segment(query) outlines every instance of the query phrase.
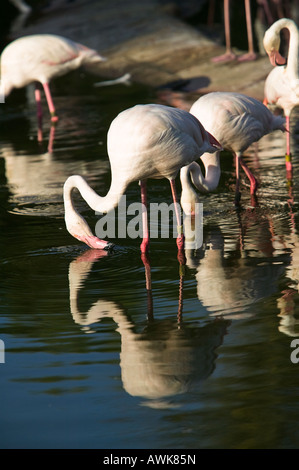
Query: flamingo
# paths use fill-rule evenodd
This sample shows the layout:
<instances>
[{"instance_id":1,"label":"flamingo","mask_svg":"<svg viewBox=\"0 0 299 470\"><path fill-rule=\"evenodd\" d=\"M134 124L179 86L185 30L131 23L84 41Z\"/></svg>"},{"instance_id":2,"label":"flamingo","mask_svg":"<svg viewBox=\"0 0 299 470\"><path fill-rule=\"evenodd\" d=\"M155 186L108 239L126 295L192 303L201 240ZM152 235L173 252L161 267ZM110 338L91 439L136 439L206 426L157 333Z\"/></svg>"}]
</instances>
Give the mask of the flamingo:
<instances>
[{"instance_id":1,"label":"flamingo","mask_svg":"<svg viewBox=\"0 0 299 470\"><path fill-rule=\"evenodd\" d=\"M204 128L218 140L223 148L230 151L235 155L236 163L236 178L235 201L238 205L240 198L239 167L241 166L250 181L250 193L255 196L257 188L257 181L243 160L242 155L247 148L262 137L276 129L285 130L284 124L285 120L282 116L274 116L271 111L258 100L243 94L231 92L211 92L201 97L192 105L190 112L203 124ZM194 162L186 168L182 168L180 173L182 185L181 205L183 209L186 201L195 201L194 191L188 181L188 174L190 173L193 184L201 191L205 192L214 190L218 184L220 176L220 165L219 150L209 161L204 153L201 158L206 168L206 173L204 178L198 164Z\"/></svg>"},{"instance_id":2,"label":"flamingo","mask_svg":"<svg viewBox=\"0 0 299 470\"><path fill-rule=\"evenodd\" d=\"M72 236L85 243L92 248L109 249L112 244L94 236L84 218L80 216L74 206L72 194L74 188L78 189L82 197L93 210L102 213L108 212L117 206L128 185L135 181L140 181L141 193L143 232L143 239L140 247L142 253L147 253L149 246L149 238L147 216L147 205L146 182L147 178L167 178L170 182L178 226L180 225L179 205L175 185L175 179L180 168L199 158L205 152L213 153L222 148L216 139L208 132L204 128L197 118L184 110L156 104L137 105L121 112L112 122L108 131L107 140L107 145L112 175L110 189L105 197L99 196L80 175L72 175L65 181L64 188L65 221L67 229ZM184 235L180 232L176 242L180 252L183 248L184 242Z\"/></svg>"},{"instance_id":3,"label":"flamingo","mask_svg":"<svg viewBox=\"0 0 299 470\"><path fill-rule=\"evenodd\" d=\"M265 82L264 93L264 105L275 105L283 110L286 120L286 129L287 133L286 140L286 169L288 173L292 171L290 144L290 116L292 111L295 106L299 105L299 72L298 68L299 40L299 32L296 24L293 20L286 18L282 18L275 22L265 33L263 43L271 63L275 67L269 74ZM280 31L285 28L289 30L290 36L287 65L285 59L279 54L280 40Z\"/></svg>"},{"instance_id":4,"label":"flamingo","mask_svg":"<svg viewBox=\"0 0 299 470\"><path fill-rule=\"evenodd\" d=\"M181 168L180 175L181 187L182 187L180 203L185 214L192 215L196 215L196 205L199 201L198 195L190 183L190 176L194 185L200 192L205 193L213 191L217 188L221 175L220 156L220 152L216 151L213 155L204 153L200 158L205 168L205 177L202 172L200 165L195 161Z\"/></svg>"},{"instance_id":5,"label":"flamingo","mask_svg":"<svg viewBox=\"0 0 299 470\"><path fill-rule=\"evenodd\" d=\"M8 96L14 88L22 88L36 81L35 97L37 105L38 131L38 140L42 141L42 116L41 97L39 84L42 84L48 105L52 123L56 123L58 119L48 83L54 78L65 75L65 74L82 66L88 69L98 64L106 59L93 50L85 46L63 37L57 35L47 34L38 34L21 37L15 40L6 46L1 55L1 77L4 96Z\"/></svg>"}]
</instances>

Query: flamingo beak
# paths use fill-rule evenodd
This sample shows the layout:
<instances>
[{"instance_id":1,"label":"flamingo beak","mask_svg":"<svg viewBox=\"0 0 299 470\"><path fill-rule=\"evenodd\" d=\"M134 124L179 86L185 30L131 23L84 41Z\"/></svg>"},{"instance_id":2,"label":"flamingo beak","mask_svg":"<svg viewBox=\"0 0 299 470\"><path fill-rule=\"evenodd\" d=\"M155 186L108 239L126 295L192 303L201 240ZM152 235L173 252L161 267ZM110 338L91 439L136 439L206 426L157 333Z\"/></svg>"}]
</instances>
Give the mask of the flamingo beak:
<instances>
[{"instance_id":1,"label":"flamingo beak","mask_svg":"<svg viewBox=\"0 0 299 470\"><path fill-rule=\"evenodd\" d=\"M287 61L278 51L271 51L269 54L269 58L271 65L275 67L275 66L286 65Z\"/></svg>"},{"instance_id":2,"label":"flamingo beak","mask_svg":"<svg viewBox=\"0 0 299 470\"><path fill-rule=\"evenodd\" d=\"M110 242L103 240L100 239L95 236L86 236L75 237L77 238L91 248L103 250L111 250L114 246L114 244Z\"/></svg>"},{"instance_id":3,"label":"flamingo beak","mask_svg":"<svg viewBox=\"0 0 299 470\"><path fill-rule=\"evenodd\" d=\"M221 151L223 150L223 148L222 146L214 136L207 131L206 130L209 140L209 142L216 150Z\"/></svg>"}]
</instances>

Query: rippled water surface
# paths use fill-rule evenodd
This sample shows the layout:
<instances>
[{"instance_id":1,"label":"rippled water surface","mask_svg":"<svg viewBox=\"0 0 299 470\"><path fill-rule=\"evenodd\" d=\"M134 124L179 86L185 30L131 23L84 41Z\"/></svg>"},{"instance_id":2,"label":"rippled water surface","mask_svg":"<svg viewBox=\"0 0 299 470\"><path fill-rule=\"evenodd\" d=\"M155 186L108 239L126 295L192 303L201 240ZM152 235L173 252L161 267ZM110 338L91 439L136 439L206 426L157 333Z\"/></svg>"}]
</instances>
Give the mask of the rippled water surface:
<instances>
[{"instance_id":1,"label":"rippled water surface","mask_svg":"<svg viewBox=\"0 0 299 470\"><path fill-rule=\"evenodd\" d=\"M175 239L152 239L149 261L141 260L138 239L116 239L117 248L110 253L91 250L70 236L65 228L62 192L63 181L71 174L81 174L98 193L104 195L110 185L110 170L106 147L106 134L110 123L119 111L137 103L158 102L154 92L135 85L93 89L89 86L70 89L67 96L57 91L56 102L60 117L51 154L47 152L49 126L45 118L43 145L37 144L35 107L21 91L0 108L0 247L1 251L0 312L1 339L5 348L5 362L1 364L1 448L126 448L130 449L265 448L298 448L299 390L299 364L291 362L291 341L299 337L298 319L299 307L298 288L299 272L298 198L299 141L296 111L292 118L293 181L287 181L284 162L285 138L281 132L272 133L247 151L247 161L260 183L257 201L251 201L247 182L243 179L240 211L234 208L234 166L231 154L223 153L220 185L214 193L200 196L203 207L203 245L196 250L186 249L186 264L179 264ZM167 180L148 182L149 202L172 202ZM95 214L78 198L78 206L93 228L96 221ZM126 202L140 201L138 183L130 185Z\"/></svg>"}]
</instances>

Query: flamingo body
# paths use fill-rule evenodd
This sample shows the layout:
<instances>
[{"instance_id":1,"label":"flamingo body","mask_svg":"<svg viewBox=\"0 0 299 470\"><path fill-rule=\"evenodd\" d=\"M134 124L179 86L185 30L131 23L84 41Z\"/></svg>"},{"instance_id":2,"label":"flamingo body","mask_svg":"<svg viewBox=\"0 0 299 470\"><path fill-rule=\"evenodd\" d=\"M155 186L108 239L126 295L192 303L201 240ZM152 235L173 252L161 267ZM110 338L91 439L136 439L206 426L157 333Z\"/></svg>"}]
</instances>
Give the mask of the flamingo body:
<instances>
[{"instance_id":1,"label":"flamingo body","mask_svg":"<svg viewBox=\"0 0 299 470\"><path fill-rule=\"evenodd\" d=\"M1 57L1 79L2 79L6 96L10 93L13 88L22 88L33 82L48 83L54 78L61 76L83 65L93 62L98 62L104 59L95 51L64 37L48 34L38 34L19 38L9 44L3 51Z\"/></svg>"},{"instance_id":2,"label":"flamingo body","mask_svg":"<svg viewBox=\"0 0 299 470\"><path fill-rule=\"evenodd\" d=\"M207 138L207 134L202 125L187 112L180 109L159 105L149 104L151 105L138 105L119 114L112 123L108 132L107 143L109 156L112 168L112 174L117 174L120 180L129 182L149 178L161 178L174 179L182 166L199 158L206 147L208 151L216 151L215 147L211 147L210 142Z\"/></svg>"},{"instance_id":3,"label":"flamingo body","mask_svg":"<svg viewBox=\"0 0 299 470\"><path fill-rule=\"evenodd\" d=\"M262 137L276 129L285 130L284 125L285 119L280 116L274 116L269 109L256 99L239 93L229 92L211 92L199 98L191 107L190 113L196 116L204 126L206 130L212 134L219 142L223 148L232 152L236 158L236 199L239 199L239 163L249 178L251 183L251 194L255 194L257 187L256 180L242 159L243 152L253 143L257 141ZM220 160L215 154L213 171L207 182L203 176L197 185L193 178L193 181L199 190L214 190L218 183L221 171L217 171L217 166L220 165ZM205 156L200 157L205 162Z\"/></svg>"},{"instance_id":4,"label":"flamingo body","mask_svg":"<svg viewBox=\"0 0 299 470\"><path fill-rule=\"evenodd\" d=\"M275 129L280 129L284 130L284 119L279 116L275 116L259 101L244 94L232 92L211 92L198 99L191 107L190 112L198 118L209 132L213 132L213 136L221 143L222 147L234 153L239 152L243 153L250 145Z\"/></svg>"},{"instance_id":5,"label":"flamingo body","mask_svg":"<svg viewBox=\"0 0 299 470\"><path fill-rule=\"evenodd\" d=\"M42 115L41 98L38 83L42 84L45 93L52 122L55 123L58 119L49 86L50 81L55 78L63 75L82 66L87 69L91 69L105 59L95 51L71 40L60 36L49 34L39 34L21 37L15 40L5 47L1 56L1 81L5 96L8 96L13 89L25 87L31 83L36 83L35 97L37 105L38 133L38 140L42 141Z\"/></svg>"},{"instance_id":6,"label":"flamingo body","mask_svg":"<svg viewBox=\"0 0 299 470\"><path fill-rule=\"evenodd\" d=\"M274 105L282 109L286 117L287 143L287 148L286 153L290 156L290 141L289 137L290 127L290 115L293 108L299 105L299 66L298 62L299 58L299 32L296 24L293 20L286 18L282 18L274 23L266 32L263 40L265 49L269 57L270 61L275 67L270 73L265 81L264 94L265 98L264 102L268 105ZM287 65L275 66L285 63L279 52L280 42L280 33L283 28L289 29L290 37Z\"/></svg>"},{"instance_id":7,"label":"flamingo body","mask_svg":"<svg viewBox=\"0 0 299 470\"><path fill-rule=\"evenodd\" d=\"M222 148L219 144L204 128L195 116L183 110L155 104L137 105L120 113L112 122L108 132L107 145L112 175L110 189L105 197L99 196L86 182L81 176L75 175L69 177L65 183L64 188L65 218L68 231L76 238L95 248L105 248L107 243L93 236L86 222L78 213L74 207L72 199L72 189L77 188L89 206L98 213L107 212L117 206L128 185L135 181L140 181L142 202L146 207L146 196L145 181L149 178L166 178L170 181L174 202L177 202L174 184L174 180L181 167L187 165L197 159L205 152L213 153ZM145 233L141 250L147 251L149 242L147 230L145 227Z\"/></svg>"},{"instance_id":8,"label":"flamingo body","mask_svg":"<svg viewBox=\"0 0 299 470\"><path fill-rule=\"evenodd\" d=\"M273 69L268 76L265 83L265 95L266 103L270 105L274 105L282 109L285 115L286 116L290 116L292 110L295 106L299 105L299 84L298 82L298 89L295 82L293 87L290 86L290 81L285 68L280 66Z\"/></svg>"}]
</instances>

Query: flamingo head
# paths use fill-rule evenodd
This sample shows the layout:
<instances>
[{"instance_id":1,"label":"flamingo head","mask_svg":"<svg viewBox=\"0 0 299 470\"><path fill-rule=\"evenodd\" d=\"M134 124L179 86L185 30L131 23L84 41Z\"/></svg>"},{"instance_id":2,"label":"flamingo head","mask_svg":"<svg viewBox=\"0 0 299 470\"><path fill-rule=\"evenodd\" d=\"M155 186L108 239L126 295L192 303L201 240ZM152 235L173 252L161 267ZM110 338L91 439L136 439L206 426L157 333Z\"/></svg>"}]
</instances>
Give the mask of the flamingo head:
<instances>
[{"instance_id":1,"label":"flamingo head","mask_svg":"<svg viewBox=\"0 0 299 470\"><path fill-rule=\"evenodd\" d=\"M280 53L279 51L281 39L280 41L280 35L274 32L270 28L265 34L264 36L263 43L265 50L269 57L270 62L272 66L283 65L285 65L287 61L286 60Z\"/></svg>"},{"instance_id":2,"label":"flamingo head","mask_svg":"<svg viewBox=\"0 0 299 470\"><path fill-rule=\"evenodd\" d=\"M90 247L90 248L102 250L107 250L107 251L113 248L114 244L105 240L102 240L95 236L91 235L82 235L80 236L72 235L76 238Z\"/></svg>"},{"instance_id":3,"label":"flamingo head","mask_svg":"<svg viewBox=\"0 0 299 470\"><path fill-rule=\"evenodd\" d=\"M91 248L103 250L110 250L114 246L113 243L100 239L93 235L86 221L76 210L72 209L73 210L66 210L65 214L65 218L66 226L68 231L73 237L89 246Z\"/></svg>"},{"instance_id":4,"label":"flamingo head","mask_svg":"<svg viewBox=\"0 0 299 470\"><path fill-rule=\"evenodd\" d=\"M212 153L216 152L217 151L222 151L223 149L222 145L219 142L214 136L207 131L205 131L208 137L208 139L209 143L213 150L212 149Z\"/></svg>"}]
</instances>

